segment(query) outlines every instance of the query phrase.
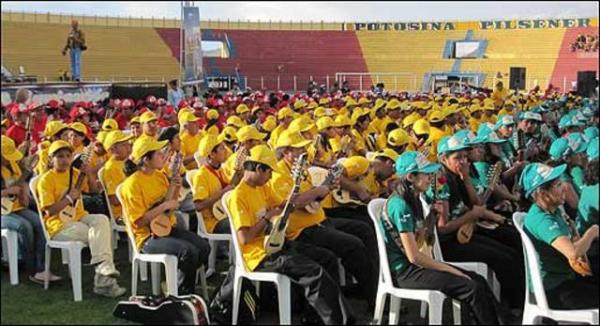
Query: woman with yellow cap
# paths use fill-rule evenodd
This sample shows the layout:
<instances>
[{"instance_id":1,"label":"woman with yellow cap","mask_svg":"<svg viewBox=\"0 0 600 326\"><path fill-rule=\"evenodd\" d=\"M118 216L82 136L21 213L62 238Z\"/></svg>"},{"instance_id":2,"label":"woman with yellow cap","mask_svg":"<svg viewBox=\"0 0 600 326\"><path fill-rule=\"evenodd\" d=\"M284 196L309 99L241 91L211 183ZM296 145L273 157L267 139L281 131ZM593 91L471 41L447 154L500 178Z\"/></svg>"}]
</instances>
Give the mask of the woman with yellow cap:
<instances>
[{"instance_id":1,"label":"woman with yellow cap","mask_svg":"<svg viewBox=\"0 0 600 326\"><path fill-rule=\"evenodd\" d=\"M312 165L328 168L334 163L334 155L330 140L334 138L336 134L334 127L334 121L329 117L323 117L318 119L316 123L318 134L311 145L308 148L309 158L312 158Z\"/></svg>"},{"instance_id":2,"label":"woman with yellow cap","mask_svg":"<svg viewBox=\"0 0 600 326\"><path fill-rule=\"evenodd\" d=\"M176 198L168 201L163 200L170 186L181 187L181 175L173 175L170 179L162 171L166 164L166 156L164 150L167 145L167 140L159 142L153 139L147 139L134 143L131 156L132 162L137 170L123 182L120 195L128 227L134 235L136 247L143 253L176 255L178 262L178 269L183 273L183 281L179 287L179 294L190 294L194 292L196 272L201 265L206 265L210 248L207 241L193 232L187 231L173 213L169 217L173 231L167 236L163 237L151 236L150 223L158 216L168 211L177 209L179 203Z\"/></svg>"},{"instance_id":3,"label":"woman with yellow cap","mask_svg":"<svg viewBox=\"0 0 600 326\"><path fill-rule=\"evenodd\" d=\"M2 136L1 141L2 153L0 161L1 167L1 193L2 199L11 198L12 202L11 212L5 215L3 214L0 220L2 229L7 229L17 231L21 240L23 258L30 280L42 285L47 276L50 281L59 281L61 278L50 273L46 274L44 264L45 259L44 254L46 241L43 228L38 214L28 208L30 199L26 180L21 184L14 183L22 177L23 172L20 167L19 162L23 159L23 155L15 146L14 141L6 136Z\"/></svg>"}]
</instances>

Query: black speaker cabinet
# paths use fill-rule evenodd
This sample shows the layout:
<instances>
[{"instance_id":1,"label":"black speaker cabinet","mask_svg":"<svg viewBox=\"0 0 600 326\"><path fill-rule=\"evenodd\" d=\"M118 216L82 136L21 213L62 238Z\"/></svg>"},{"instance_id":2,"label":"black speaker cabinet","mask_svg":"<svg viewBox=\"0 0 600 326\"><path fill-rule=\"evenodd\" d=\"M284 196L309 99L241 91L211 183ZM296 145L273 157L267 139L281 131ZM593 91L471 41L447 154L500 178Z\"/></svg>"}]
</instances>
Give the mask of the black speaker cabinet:
<instances>
[{"instance_id":1,"label":"black speaker cabinet","mask_svg":"<svg viewBox=\"0 0 600 326\"><path fill-rule=\"evenodd\" d=\"M510 81L509 88L515 90L525 90L526 86L526 68L524 67L510 67Z\"/></svg>"},{"instance_id":2,"label":"black speaker cabinet","mask_svg":"<svg viewBox=\"0 0 600 326\"><path fill-rule=\"evenodd\" d=\"M588 97L592 96L597 84L596 71L578 71L577 76L577 91L578 95Z\"/></svg>"}]
</instances>

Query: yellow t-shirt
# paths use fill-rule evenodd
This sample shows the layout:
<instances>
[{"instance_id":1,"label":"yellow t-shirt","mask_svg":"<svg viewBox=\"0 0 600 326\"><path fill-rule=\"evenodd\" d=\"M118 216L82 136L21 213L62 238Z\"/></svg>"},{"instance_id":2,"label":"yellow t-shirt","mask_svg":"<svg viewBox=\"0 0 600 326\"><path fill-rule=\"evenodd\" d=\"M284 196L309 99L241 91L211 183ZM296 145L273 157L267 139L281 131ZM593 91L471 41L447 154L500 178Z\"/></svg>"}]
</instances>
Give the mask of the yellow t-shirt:
<instances>
[{"instance_id":1,"label":"yellow t-shirt","mask_svg":"<svg viewBox=\"0 0 600 326\"><path fill-rule=\"evenodd\" d=\"M221 168L227 182L230 183L235 173L235 164L237 157L238 153L236 152L232 154L231 154L222 166Z\"/></svg>"},{"instance_id":2,"label":"yellow t-shirt","mask_svg":"<svg viewBox=\"0 0 600 326\"><path fill-rule=\"evenodd\" d=\"M49 154L48 154L49 142L47 142L48 144L44 144L44 145L39 152L38 159L38 161L34 169L35 174L37 175L41 175L48 171L49 170L48 166L49 162Z\"/></svg>"},{"instance_id":3,"label":"yellow t-shirt","mask_svg":"<svg viewBox=\"0 0 600 326\"><path fill-rule=\"evenodd\" d=\"M116 189L126 178L124 171L125 161L121 161L112 157L105 163L102 177L106 190L107 195L116 195ZM112 214L114 218L122 217L122 209L120 205L115 206L111 205Z\"/></svg>"},{"instance_id":4,"label":"yellow t-shirt","mask_svg":"<svg viewBox=\"0 0 600 326\"><path fill-rule=\"evenodd\" d=\"M202 201L207 199L220 192L223 188L218 177L213 174L206 165L200 167L192 182L193 201ZM205 226L208 232L213 233L215 226L219 222L214 216L212 212L212 207L207 207L201 211ZM225 182L225 177L221 167L215 171Z\"/></svg>"},{"instance_id":5,"label":"yellow t-shirt","mask_svg":"<svg viewBox=\"0 0 600 326\"><path fill-rule=\"evenodd\" d=\"M196 135L192 135L186 130L180 134L181 150L182 157L186 157L194 154L198 149L199 143L203 136L202 132L199 131ZM196 164L195 160L186 165L185 167L187 170L191 170L197 168L197 164Z\"/></svg>"},{"instance_id":6,"label":"yellow t-shirt","mask_svg":"<svg viewBox=\"0 0 600 326\"><path fill-rule=\"evenodd\" d=\"M360 155L361 151L363 154L367 149L365 136L355 129L352 129L351 134L352 134L352 138L353 146L350 147L352 147L353 155Z\"/></svg>"},{"instance_id":7,"label":"yellow t-shirt","mask_svg":"<svg viewBox=\"0 0 600 326\"><path fill-rule=\"evenodd\" d=\"M382 191L381 186L377 180L376 181L375 173L371 170L370 170L367 175L361 182L367 189L371 196L375 197L379 197L379 196Z\"/></svg>"},{"instance_id":8,"label":"yellow t-shirt","mask_svg":"<svg viewBox=\"0 0 600 326\"><path fill-rule=\"evenodd\" d=\"M60 219L58 215L48 216L45 210L61 200L66 193L69 185L69 170L61 172L51 169L41 176L37 185L37 193L41 209L44 213L44 222L50 237L52 237L61 231L64 226L64 222ZM83 203L80 197L76 204L76 213L73 220L78 221L89 213L84 210ZM72 187L74 187L80 173L80 170L73 168ZM87 192L89 189L86 176L82 184L82 192Z\"/></svg>"},{"instance_id":9,"label":"yellow t-shirt","mask_svg":"<svg viewBox=\"0 0 600 326\"><path fill-rule=\"evenodd\" d=\"M11 172L7 167L3 166L1 168L1 175L4 182L4 184L10 183L17 180L17 179L21 177L22 173L20 168L17 163L11 162L11 169L15 172ZM17 196L17 198L14 201L13 207L12 208L13 212L15 212L24 208Z\"/></svg>"},{"instance_id":10,"label":"yellow t-shirt","mask_svg":"<svg viewBox=\"0 0 600 326\"><path fill-rule=\"evenodd\" d=\"M374 118L370 125L370 129L371 128L378 134L383 134L385 133L385 129L388 123L392 122L391 118L387 116L386 116L382 119L378 118Z\"/></svg>"},{"instance_id":11,"label":"yellow t-shirt","mask_svg":"<svg viewBox=\"0 0 600 326\"><path fill-rule=\"evenodd\" d=\"M332 150L327 148L321 144L316 145L318 146L309 145L307 150L308 156L309 161L313 163L313 165L316 163L324 164L328 164L332 163L333 155Z\"/></svg>"},{"instance_id":12,"label":"yellow t-shirt","mask_svg":"<svg viewBox=\"0 0 600 326\"><path fill-rule=\"evenodd\" d=\"M260 217L265 215L268 208L272 208L281 204L283 200L279 195L272 191L272 188L267 184L254 188L250 186L242 180L239 185L233 190L228 204L232 220L232 227L237 231L244 227L252 227L259 221ZM264 241L265 235L261 234L253 239L247 244L240 244L243 258L247 268L252 271L259 265L266 255L264 248Z\"/></svg>"},{"instance_id":13,"label":"yellow t-shirt","mask_svg":"<svg viewBox=\"0 0 600 326\"><path fill-rule=\"evenodd\" d=\"M290 213L288 227L286 231L286 235L288 238L293 240L297 238L305 228L321 223L325 220L325 214L323 208L319 208L318 211L312 214L301 208L298 208ZM294 182L291 171L291 166L283 160L278 162L278 172L274 172L269 184L274 192L282 196L288 196L292 189L294 184ZM309 176L308 173L300 185L300 193L306 192L313 188L312 183Z\"/></svg>"},{"instance_id":14,"label":"yellow t-shirt","mask_svg":"<svg viewBox=\"0 0 600 326\"><path fill-rule=\"evenodd\" d=\"M169 182L165 174L155 169L151 174L147 174L140 171L136 172L127 178L123 183L121 194L123 202L122 203L125 210L127 219L135 238L135 242L138 249L140 249L145 241L151 234L150 226L136 226L135 222L139 219L157 203L160 203L168 191ZM171 214L169 217L172 226L176 224L175 214Z\"/></svg>"},{"instance_id":15,"label":"yellow t-shirt","mask_svg":"<svg viewBox=\"0 0 600 326\"><path fill-rule=\"evenodd\" d=\"M279 125L271 132L270 137L268 141L268 145L273 149L274 149L278 138L283 131L287 128L283 125Z\"/></svg>"}]
</instances>

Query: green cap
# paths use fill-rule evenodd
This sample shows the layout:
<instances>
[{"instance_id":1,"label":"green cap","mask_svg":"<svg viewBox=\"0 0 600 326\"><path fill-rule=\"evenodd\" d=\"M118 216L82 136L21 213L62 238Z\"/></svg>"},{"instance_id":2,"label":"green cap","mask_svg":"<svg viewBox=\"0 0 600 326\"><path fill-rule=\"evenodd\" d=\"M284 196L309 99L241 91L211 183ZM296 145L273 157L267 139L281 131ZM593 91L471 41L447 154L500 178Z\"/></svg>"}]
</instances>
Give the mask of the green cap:
<instances>
[{"instance_id":1,"label":"green cap","mask_svg":"<svg viewBox=\"0 0 600 326\"><path fill-rule=\"evenodd\" d=\"M586 152L587 156L590 161L599 157L599 138L595 136L588 144L588 146Z\"/></svg>"},{"instance_id":2,"label":"green cap","mask_svg":"<svg viewBox=\"0 0 600 326\"><path fill-rule=\"evenodd\" d=\"M583 127L584 123L581 122L576 115L570 114L569 114L562 117L559 122L559 127L560 129L564 129L570 127Z\"/></svg>"},{"instance_id":3,"label":"green cap","mask_svg":"<svg viewBox=\"0 0 600 326\"><path fill-rule=\"evenodd\" d=\"M493 129L496 130L497 130L501 127L505 126L514 125L515 123L513 116L509 115L501 115L498 119Z\"/></svg>"},{"instance_id":4,"label":"green cap","mask_svg":"<svg viewBox=\"0 0 600 326\"><path fill-rule=\"evenodd\" d=\"M539 113L528 111L523 113L522 112L521 120L533 120L542 122L543 121L542 117Z\"/></svg>"},{"instance_id":5,"label":"green cap","mask_svg":"<svg viewBox=\"0 0 600 326\"><path fill-rule=\"evenodd\" d=\"M467 138L463 135L458 134L457 136L456 134L452 136L446 136L442 138L439 142L437 147L438 155L439 156L449 153L466 149L467 149L471 146L467 142Z\"/></svg>"},{"instance_id":6,"label":"green cap","mask_svg":"<svg viewBox=\"0 0 600 326\"><path fill-rule=\"evenodd\" d=\"M412 151L408 151L399 156L396 161L395 164L396 173L401 176L412 173L434 173L440 169L441 165L436 163L430 163L424 155L419 152Z\"/></svg>"},{"instance_id":7,"label":"green cap","mask_svg":"<svg viewBox=\"0 0 600 326\"><path fill-rule=\"evenodd\" d=\"M549 151L550 156L553 160L557 160L575 153L581 153L587 150L587 142L582 133L571 133L566 137L562 137L555 140L552 144Z\"/></svg>"},{"instance_id":8,"label":"green cap","mask_svg":"<svg viewBox=\"0 0 600 326\"><path fill-rule=\"evenodd\" d=\"M530 197L533 192L539 187L543 185L560 177L565 171L567 167L566 164L563 164L553 168L547 165L540 163L531 163L526 166L522 172L521 177L519 181L521 185L525 192L526 197Z\"/></svg>"},{"instance_id":9,"label":"green cap","mask_svg":"<svg viewBox=\"0 0 600 326\"><path fill-rule=\"evenodd\" d=\"M593 126L591 127L589 127L584 130L584 134L587 139L590 140L599 136L599 131L597 127Z\"/></svg>"}]
</instances>

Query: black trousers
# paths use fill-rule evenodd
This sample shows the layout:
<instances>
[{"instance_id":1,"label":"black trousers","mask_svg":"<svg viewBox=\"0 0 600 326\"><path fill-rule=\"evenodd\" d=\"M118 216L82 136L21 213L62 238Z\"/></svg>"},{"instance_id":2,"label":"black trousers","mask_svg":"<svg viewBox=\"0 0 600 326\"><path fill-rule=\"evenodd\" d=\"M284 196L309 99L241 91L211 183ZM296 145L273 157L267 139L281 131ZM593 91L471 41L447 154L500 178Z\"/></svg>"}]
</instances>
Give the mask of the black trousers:
<instances>
[{"instance_id":1,"label":"black trousers","mask_svg":"<svg viewBox=\"0 0 600 326\"><path fill-rule=\"evenodd\" d=\"M281 251L275 254L268 256L259 264L255 270L257 272L275 272L285 275L290 278L292 283L302 288L304 297L308 303L316 312L322 320L324 324L330 325L337 324L350 324L354 322L354 318L351 313L350 307L343 296L336 282L325 270L320 264L303 255L298 252L298 248L294 241L286 241L286 247Z\"/></svg>"},{"instance_id":2,"label":"black trousers","mask_svg":"<svg viewBox=\"0 0 600 326\"><path fill-rule=\"evenodd\" d=\"M365 228L361 222L345 219L335 219L339 220L340 230L328 219L321 224L312 226L303 230L300 235L296 238L296 242L311 244L327 249L334 253L336 257L341 258L343 266L348 272L356 277L366 300L372 302L375 300L378 276L378 268L370 257L374 256L365 245L362 239L349 232L346 232L342 229L351 230L355 233L364 233L366 237L371 236L369 228Z\"/></svg>"},{"instance_id":3,"label":"black trousers","mask_svg":"<svg viewBox=\"0 0 600 326\"><path fill-rule=\"evenodd\" d=\"M168 254L175 255L178 259L178 269L182 271L184 275L184 279L179 289L179 294L187 294L194 293L196 274L196 270L202 265L207 265L210 248L208 241L193 233L182 228L174 228L169 236L165 237L151 237L146 240L141 250L143 253L156 254Z\"/></svg>"},{"instance_id":4,"label":"black trousers","mask_svg":"<svg viewBox=\"0 0 600 326\"><path fill-rule=\"evenodd\" d=\"M546 291L546 295L549 307L553 309L599 309L598 283L594 283L591 277L586 277L586 278L577 276L575 279L566 281L557 286L556 288Z\"/></svg>"},{"instance_id":5,"label":"black trousers","mask_svg":"<svg viewBox=\"0 0 600 326\"><path fill-rule=\"evenodd\" d=\"M348 206L343 206L332 208L325 208L324 210L327 217L332 218L343 218L358 221L365 223L371 227L369 228L373 228L373 224L368 214L367 206L356 206L352 207Z\"/></svg>"},{"instance_id":6,"label":"black trousers","mask_svg":"<svg viewBox=\"0 0 600 326\"><path fill-rule=\"evenodd\" d=\"M475 231L469 243L461 244L457 241L455 232L450 238L440 242L443 255L445 260L453 262L482 262L487 264L495 273L501 285L501 291L502 299L512 308L517 308L522 309L524 301L525 281L522 253L519 253L511 247L486 235L482 235L479 231Z\"/></svg>"},{"instance_id":7,"label":"black trousers","mask_svg":"<svg viewBox=\"0 0 600 326\"><path fill-rule=\"evenodd\" d=\"M466 278L449 273L430 269L426 269L413 265L409 265L406 269L401 272L394 272L393 276L394 282L399 288L436 290L440 291L451 298L456 299L469 306L479 324L495 325L499 323L498 314L496 308L496 303L492 292L484 278L473 272L467 271L457 268L472 279L470 280Z\"/></svg>"}]
</instances>

